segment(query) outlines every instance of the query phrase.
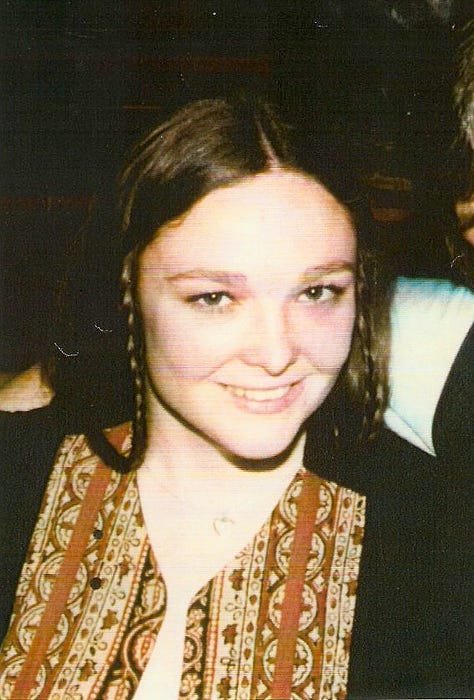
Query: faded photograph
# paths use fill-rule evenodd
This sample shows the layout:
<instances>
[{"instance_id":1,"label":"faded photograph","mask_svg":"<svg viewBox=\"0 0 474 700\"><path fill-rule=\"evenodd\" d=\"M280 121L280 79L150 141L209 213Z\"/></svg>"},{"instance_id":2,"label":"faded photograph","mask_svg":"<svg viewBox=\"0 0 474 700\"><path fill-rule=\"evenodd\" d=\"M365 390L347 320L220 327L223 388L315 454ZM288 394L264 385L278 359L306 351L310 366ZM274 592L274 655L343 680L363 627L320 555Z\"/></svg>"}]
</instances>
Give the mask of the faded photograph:
<instances>
[{"instance_id":1,"label":"faded photograph","mask_svg":"<svg viewBox=\"0 0 474 700\"><path fill-rule=\"evenodd\" d=\"M1 700L335 700L473 697L473 657L474 271L474 10L463 0L274 2L140 2L133 3L5 2L2 35L0 330L0 696Z\"/></svg>"}]
</instances>

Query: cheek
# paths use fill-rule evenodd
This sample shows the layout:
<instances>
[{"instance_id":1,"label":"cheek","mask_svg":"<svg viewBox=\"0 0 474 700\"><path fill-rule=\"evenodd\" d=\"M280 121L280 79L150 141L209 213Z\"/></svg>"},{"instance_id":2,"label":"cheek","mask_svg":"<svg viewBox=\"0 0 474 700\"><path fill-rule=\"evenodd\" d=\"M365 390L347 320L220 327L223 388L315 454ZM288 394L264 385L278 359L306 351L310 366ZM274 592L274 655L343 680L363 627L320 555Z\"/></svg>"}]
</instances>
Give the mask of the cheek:
<instances>
[{"instance_id":1,"label":"cheek","mask_svg":"<svg viewBox=\"0 0 474 700\"><path fill-rule=\"evenodd\" d=\"M209 324L201 324L194 319L187 318L185 314L175 314L172 309L160 308L147 308L145 304L142 308L143 325L145 329L146 355L148 366L151 372L171 373L175 379L181 377L185 379L197 379L204 378L225 360L228 350L224 335L210 329Z\"/></svg>"},{"instance_id":2,"label":"cheek","mask_svg":"<svg viewBox=\"0 0 474 700\"><path fill-rule=\"evenodd\" d=\"M350 305L335 314L321 315L311 323L306 330L304 343L306 350L306 354L310 359L313 365L321 371L333 374L339 372L347 359L351 348L355 314L354 305Z\"/></svg>"}]
</instances>

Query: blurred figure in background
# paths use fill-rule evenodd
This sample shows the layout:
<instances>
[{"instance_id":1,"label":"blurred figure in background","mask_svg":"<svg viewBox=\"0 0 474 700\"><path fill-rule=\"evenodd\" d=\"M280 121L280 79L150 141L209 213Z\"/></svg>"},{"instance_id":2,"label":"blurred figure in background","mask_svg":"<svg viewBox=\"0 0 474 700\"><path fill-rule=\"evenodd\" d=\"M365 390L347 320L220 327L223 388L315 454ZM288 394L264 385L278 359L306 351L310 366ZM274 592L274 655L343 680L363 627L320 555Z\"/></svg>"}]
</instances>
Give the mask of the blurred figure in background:
<instances>
[{"instance_id":1,"label":"blurred figure in background","mask_svg":"<svg viewBox=\"0 0 474 700\"><path fill-rule=\"evenodd\" d=\"M454 91L455 104L458 111L459 121L460 137L467 149L467 154L469 173L464 191L456 204L456 211L460 225L460 231L467 243L474 247L474 19L465 28L466 37L459 51L459 72ZM461 244L459 252L455 247L453 253L462 256L469 283L474 285L474 255L473 250Z\"/></svg>"}]
</instances>

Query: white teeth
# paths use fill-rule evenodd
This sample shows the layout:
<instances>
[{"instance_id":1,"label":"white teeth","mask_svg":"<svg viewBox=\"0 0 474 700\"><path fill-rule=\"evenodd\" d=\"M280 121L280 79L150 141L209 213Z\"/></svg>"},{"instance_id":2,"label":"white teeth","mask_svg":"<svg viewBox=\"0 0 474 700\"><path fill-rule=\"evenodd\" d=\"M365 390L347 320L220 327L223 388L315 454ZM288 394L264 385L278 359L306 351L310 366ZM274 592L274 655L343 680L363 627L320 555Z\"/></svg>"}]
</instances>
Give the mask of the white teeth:
<instances>
[{"instance_id":1,"label":"white teeth","mask_svg":"<svg viewBox=\"0 0 474 700\"><path fill-rule=\"evenodd\" d=\"M227 386L228 391L235 396L247 399L247 400L260 402L264 401L280 399L288 393L290 386L279 387L274 389L259 390L255 389L246 389L239 387L231 386Z\"/></svg>"}]
</instances>

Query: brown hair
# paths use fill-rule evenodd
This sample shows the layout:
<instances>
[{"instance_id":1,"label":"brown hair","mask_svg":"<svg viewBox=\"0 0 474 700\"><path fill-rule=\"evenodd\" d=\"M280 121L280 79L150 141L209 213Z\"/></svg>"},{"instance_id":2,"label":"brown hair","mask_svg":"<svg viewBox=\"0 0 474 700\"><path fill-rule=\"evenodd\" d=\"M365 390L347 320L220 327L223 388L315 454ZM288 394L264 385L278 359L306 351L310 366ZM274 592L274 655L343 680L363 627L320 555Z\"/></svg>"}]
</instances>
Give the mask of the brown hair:
<instances>
[{"instance_id":1,"label":"brown hair","mask_svg":"<svg viewBox=\"0 0 474 700\"><path fill-rule=\"evenodd\" d=\"M325 128L315 123L302 129L290 128L267 102L247 98L195 101L181 109L147 135L133 150L118 179L116 218L112 224L102 228L96 224L86 227L84 249L100 263L94 267L95 281L99 279L104 259L110 262L107 280L117 292L117 281L121 273L125 322L121 321L121 332L126 328L130 383L127 396L133 400L133 446L129 458L115 467L123 469L139 464L146 446L146 422L144 392L145 365L143 336L136 294L137 264L139 254L164 224L181 216L201 198L216 188L230 185L274 167L288 168L309 175L325 186L350 210L358 236L357 313L351 354L338 382L362 411L362 433L367 437L381 420L387 398L388 312L388 289L371 248L371 219L368 206L339 141ZM102 394L99 384L86 382L89 389L89 401L84 401L84 386L78 389L78 379L84 376L84 368L92 372L92 363L75 363L80 368L71 379L71 370L55 372L58 395L76 389L75 397L85 411L91 410L90 390L93 385L95 403ZM61 366L68 366L63 357L57 357ZM102 368L102 373L110 377L110 371Z\"/></svg>"}]
</instances>

